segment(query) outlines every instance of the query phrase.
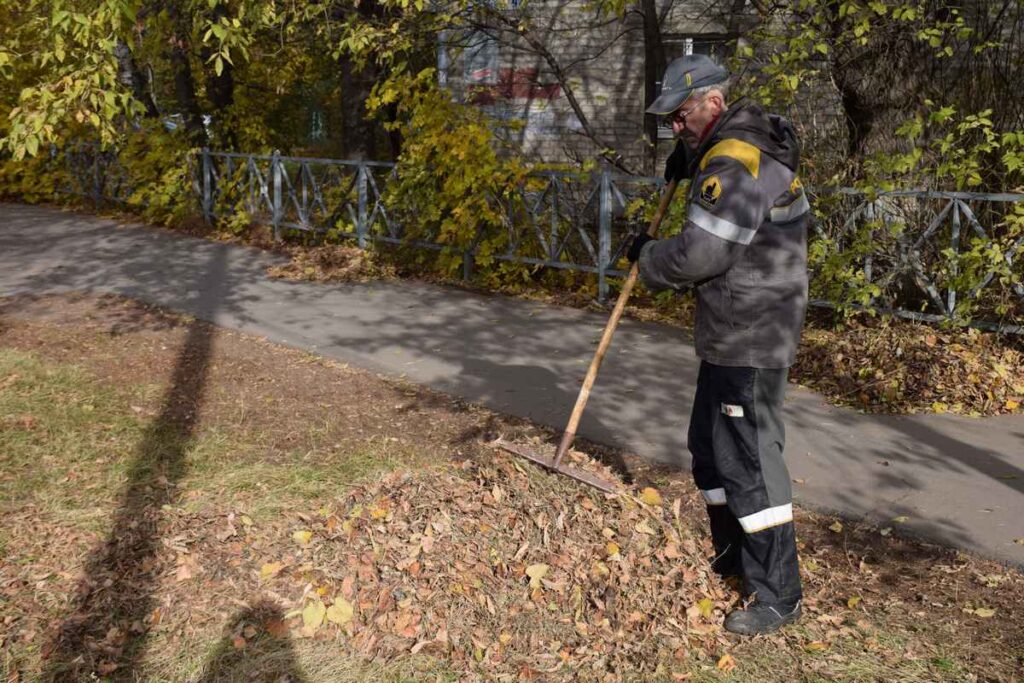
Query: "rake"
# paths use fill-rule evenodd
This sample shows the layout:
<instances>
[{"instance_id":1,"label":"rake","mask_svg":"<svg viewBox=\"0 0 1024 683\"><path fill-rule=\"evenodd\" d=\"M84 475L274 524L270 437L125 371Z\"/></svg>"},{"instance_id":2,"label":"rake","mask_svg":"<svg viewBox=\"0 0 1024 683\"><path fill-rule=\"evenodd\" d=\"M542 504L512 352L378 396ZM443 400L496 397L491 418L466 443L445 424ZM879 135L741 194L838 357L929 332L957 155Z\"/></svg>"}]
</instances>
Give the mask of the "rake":
<instances>
[{"instance_id":1,"label":"rake","mask_svg":"<svg viewBox=\"0 0 1024 683\"><path fill-rule=\"evenodd\" d=\"M509 442L499 437L493 445L515 455L522 457L556 473L568 476L606 492L613 493L618 489L615 484L592 473L563 463L564 457L574 441L577 429L599 369L638 276L639 263L633 263L624 283L615 306L606 325L596 352L592 360L560 443L553 457L548 457L524 446ZM678 181L674 179L665 188L657 210L648 229L648 234L655 237L677 187Z\"/></svg>"}]
</instances>

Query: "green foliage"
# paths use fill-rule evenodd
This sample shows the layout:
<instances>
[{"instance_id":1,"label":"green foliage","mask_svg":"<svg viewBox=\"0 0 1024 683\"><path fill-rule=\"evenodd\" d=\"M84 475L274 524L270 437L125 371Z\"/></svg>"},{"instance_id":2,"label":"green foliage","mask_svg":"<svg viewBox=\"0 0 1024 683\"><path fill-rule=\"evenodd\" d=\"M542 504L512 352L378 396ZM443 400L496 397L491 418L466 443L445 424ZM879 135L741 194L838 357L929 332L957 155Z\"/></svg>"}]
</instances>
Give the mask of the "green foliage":
<instances>
[{"instance_id":1,"label":"green foliage","mask_svg":"<svg viewBox=\"0 0 1024 683\"><path fill-rule=\"evenodd\" d=\"M189 158L190 151L180 133L170 132L155 124L150 124L142 129L124 138L124 144L118 156L131 181L132 191L127 200L128 208L137 212L151 222L172 226L196 214L198 203L191 181Z\"/></svg>"},{"instance_id":2,"label":"green foliage","mask_svg":"<svg viewBox=\"0 0 1024 683\"><path fill-rule=\"evenodd\" d=\"M388 125L406 132L402 153L398 161L398 175L386 187L385 202L404 227L408 239L425 239L446 246L438 255L436 265L442 275L454 276L461 268L466 250L476 248L476 263L486 269L494 264L494 256L507 245L507 207L516 200L516 191L525 179L528 169L515 155L500 155L488 119L474 108L456 103L436 85L436 74L431 68L412 76L399 75L377 85L367 105L372 113L394 104L398 107L398 121ZM420 259L431 257L421 253Z\"/></svg>"},{"instance_id":3,"label":"green foliage","mask_svg":"<svg viewBox=\"0 0 1024 683\"><path fill-rule=\"evenodd\" d=\"M61 164L52 162L48 156L39 155L34 157L17 161L9 158L0 160L0 199L29 202L33 203L53 200L57 191L67 185L66 171Z\"/></svg>"},{"instance_id":4,"label":"green foliage","mask_svg":"<svg viewBox=\"0 0 1024 683\"><path fill-rule=\"evenodd\" d=\"M117 139L119 118L137 116L141 106L119 82L117 64L113 56L118 41L131 30L138 6L130 0L102 0L94 3L40 2L33 0L28 3L27 13L39 13L29 21L14 22L4 30L9 34L4 57L0 58L0 68L6 63L6 77L11 81L26 80L17 97L16 107L7 102L0 104L9 121L0 149L6 148L16 160L35 155L50 143L58 141L71 129L90 128L106 145Z\"/></svg>"}]
</instances>

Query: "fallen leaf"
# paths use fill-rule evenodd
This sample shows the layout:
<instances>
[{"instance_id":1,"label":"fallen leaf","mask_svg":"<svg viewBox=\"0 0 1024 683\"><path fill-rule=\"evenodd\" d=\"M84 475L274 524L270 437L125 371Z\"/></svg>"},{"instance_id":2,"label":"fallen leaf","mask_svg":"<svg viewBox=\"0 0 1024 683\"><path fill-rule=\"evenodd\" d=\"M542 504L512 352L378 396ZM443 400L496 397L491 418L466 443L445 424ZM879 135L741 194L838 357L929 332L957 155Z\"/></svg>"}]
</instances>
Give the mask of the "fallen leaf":
<instances>
[{"instance_id":1,"label":"fallen leaf","mask_svg":"<svg viewBox=\"0 0 1024 683\"><path fill-rule=\"evenodd\" d=\"M1022 538L1018 538L1014 539L1014 543L1018 544L1019 545L1024 545L1024 537L1020 537Z\"/></svg>"},{"instance_id":2,"label":"fallen leaf","mask_svg":"<svg viewBox=\"0 0 1024 683\"><path fill-rule=\"evenodd\" d=\"M713 610L713 602L710 598L705 598L700 600L697 604L701 615L705 618L710 618L712 614Z\"/></svg>"},{"instance_id":3,"label":"fallen leaf","mask_svg":"<svg viewBox=\"0 0 1024 683\"><path fill-rule=\"evenodd\" d=\"M843 526L841 522L837 521L827 528L836 533L841 533L843 530Z\"/></svg>"},{"instance_id":4,"label":"fallen leaf","mask_svg":"<svg viewBox=\"0 0 1024 683\"><path fill-rule=\"evenodd\" d=\"M653 535L657 532L650 526L646 520L643 520L634 527L637 532L647 535Z\"/></svg>"},{"instance_id":5,"label":"fallen leaf","mask_svg":"<svg viewBox=\"0 0 1024 683\"><path fill-rule=\"evenodd\" d=\"M315 632L322 624L326 615L327 610L322 601L317 599L308 604L302 611L302 618L305 629L309 633Z\"/></svg>"},{"instance_id":6,"label":"fallen leaf","mask_svg":"<svg viewBox=\"0 0 1024 683\"><path fill-rule=\"evenodd\" d=\"M534 564L526 568L525 572L528 577L530 577L530 587L534 589L542 588L541 579L547 574L549 567L547 564Z\"/></svg>"},{"instance_id":7,"label":"fallen leaf","mask_svg":"<svg viewBox=\"0 0 1024 683\"><path fill-rule=\"evenodd\" d=\"M279 562L272 562L263 564L260 571L260 579L265 580L271 578L281 571L283 564Z\"/></svg>"},{"instance_id":8,"label":"fallen leaf","mask_svg":"<svg viewBox=\"0 0 1024 683\"><path fill-rule=\"evenodd\" d=\"M609 556L614 556L620 553L620 548L617 544L613 542L609 542L606 546L606 551Z\"/></svg>"},{"instance_id":9,"label":"fallen leaf","mask_svg":"<svg viewBox=\"0 0 1024 683\"><path fill-rule=\"evenodd\" d=\"M973 613L979 617L984 618L990 618L994 616L997 610L990 608L977 608L973 610Z\"/></svg>"},{"instance_id":10,"label":"fallen leaf","mask_svg":"<svg viewBox=\"0 0 1024 683\"><path fill-rule=\"evenodd\" d=\"M900 524L905 523L910 519L906 516L901 516L903 515L895 517L891 520L893 523Z\"/></svg>"},{"instance_id":11,"label":"fallen leaf","mask_svg":"<svg viewBox=\"0 0 1024 683\"><path fill-rule=\"evenodd\" d=\"M828 645L821 641L814 641L807 644L804 649L809 652L820 652L828 649Z\"/></svg>"},{"instance_id":12,"label":"fallen leaf","mask_svg":"<svg viewBox=\"0 0 1024 683\"><path fill-rule=\"evenodd\" d=\"M1019 401L1008 399L1005 403L1005 409L1011 411L1017 410L1020 405Z\"/></svg>"},{"instance_id":13,"label":"fallen leaf","mask_svg":"<svg viewBox=\"0 0 1024 683\"><path fill-rule=\"evenodd\" d=\"M890 535L892 531L891 527L885 527L887 528L882 528L879 533L883 536L886 537Z\"/></svg>"},{"instance_id":14,"label":"fallen leaf","mask_svg":"<svg viewBox=\"0 0 1024 683\"><path fill-rule=\"evenodd\" d=\"M652 506L659 506L663 504L663 499L659 492L655 489L651 487L647 487L641 492L640 497L641 501L646 504Z\"/></svg>"},{"instance_id":15,"label":"fallen leaf","mask_svg":"<svg viewBox=\"0 0 1024 683\"><path fill-rule=\"evenodd\" d=\"M326 618L331 622L343 626L352 620L354 611L352 605L346 600L340 597L335 599L332 605L326 611Z\"/></svg>"},{"instance_id":16,"label":"fallen leaf","mask_svg":"<svg viewBox=\"0 0 1024 683\"><path fill-rule=\"evenodd\" d=\"M726 673L732 671L736 666L736 662L731 654L726 653L717 661L717 668Z\"/></svg>"},{"instance_id":17,"label":"fallen leaf","mask_svg":"<svg viewBox=\"0 0 1024 683\"><path fill-rule=\"evenodd\" d=\"M861 596L852 596L847 601L847 606L851 609L855 609L862 599Z\"/></svg>"},{"instance_id":18,"label":"fallen leaf","mask_svg":"<svg viewBox=\"0 0 1024 683\"><path fill-rule=\"evenodd\" d=\"M246 641L244 637L240 635L235 635L232 642L234 648L238 650L244 649L246 645Z\"/></svg>"},{"instance_id":19,"label":"fallen leaf","mask_svg":"<svg viewBox=\"0 0 1024 683\"><path fill-rule=\"evenodd\" d=\"M285 621L281 619L273 618L265 622L265 627L268 634L275 638L285 638L288 634L288 627Z\"/></svg>"},{"instance_id":20,"label":"fallen leaf","mask_svg":"<svg viewBox=\"0 0 1024 683\"><path fill-rule=\"evenodd\" d=\"M293 533L292 537L299 545L303 546L307 546L311 542L312 536L312 531L306 530L301 530Z\"/></svg>"}]
</instances>

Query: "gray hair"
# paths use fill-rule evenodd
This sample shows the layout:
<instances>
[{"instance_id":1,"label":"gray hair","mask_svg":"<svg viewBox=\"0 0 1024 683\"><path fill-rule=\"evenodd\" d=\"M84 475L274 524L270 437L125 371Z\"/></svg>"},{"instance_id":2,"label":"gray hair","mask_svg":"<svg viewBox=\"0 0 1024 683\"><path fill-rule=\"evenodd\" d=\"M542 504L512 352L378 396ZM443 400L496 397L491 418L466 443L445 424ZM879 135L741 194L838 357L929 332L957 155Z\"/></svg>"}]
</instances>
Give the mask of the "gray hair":
<instances>
[{"instance_id":1,"label":"gray hair","mask_svg":"<svg viewBox=\"0 0 1024 683\"><path fill-rule=\"evenodd\" d=\"M731 85L731 81L727 79L718 83L697 88L693 90L691 97L698 96L702 98L711 91L716 90L720 92L723 99L723 103L726 103Z\"/></svg>"}]
</instances>

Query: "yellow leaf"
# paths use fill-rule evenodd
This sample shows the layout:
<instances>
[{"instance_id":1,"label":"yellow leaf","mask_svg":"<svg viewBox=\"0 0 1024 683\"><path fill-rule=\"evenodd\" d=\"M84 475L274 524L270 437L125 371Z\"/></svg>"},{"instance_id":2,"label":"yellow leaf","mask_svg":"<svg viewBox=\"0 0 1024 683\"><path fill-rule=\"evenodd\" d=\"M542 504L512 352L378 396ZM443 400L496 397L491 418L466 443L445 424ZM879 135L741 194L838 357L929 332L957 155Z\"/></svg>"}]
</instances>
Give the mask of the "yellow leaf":
<instances>
[{"instance_id":1,"label":"yellow leaf","mask_svg":"<svg viewBox=\"0 0 1024 683\"><path fill-rule=\"evenodd\" d=\"M712 600L708 598L703 598L698 603L698 607L702 616L706 618L710 618L712 614L713 610L713 604Z\"/></svg>"},{"instance_id":2,"label":"yellow leaf","mask_svg":"<svg viewBox=\"0 0 1024 683\"><path fill-rule=\"evenodd\" d=\"M316 599L308 604L302 611L302 617L304 626L308 632L313 632L322 625L327 611L323 603L320 599Z\"/></svg>"},{"instance_id":3,"label":"yellow leaf","mask_svg":"<svg viewBox=\"0 0 1024 683\"><path fill-rule=\"evenodd\" d=\"M891 521L894 523L900 524L905 523L910 519L906 516L896 516L898 517L894 517Z\"/></svg>"},{"instance_id":4,"label":"yellow leaf","mask_svg":"<svg viewBox=\"0 0 1024 683\"><path fill-rule=\"evenodd\" d=\"M805 650L809 652L820 652L828 649L828 645L821 641L814 641L805 645Z\"/></svg>"},{"instance_id":5,"label":"yellow leaf","mask_svg":"<svg viewBox=\"0 0 1024 683\"><path fill-rule=\"evenodd\" d=\"M655 530L648 524L646 520L643 520L634 527L637 532L648 535L655 535Z\"/></svg>"},{"instance_id":6,"label":"yellow leaf","mask_svg":"<svg viewBox=\"0 0 1024 683\"><path fill-rule=\"evenodd\" d=\"M274 576L283 568L283 564L279 562L272 562L263 564L260 571L260 575L261 579L265 580Z\"/></svg>"},{"instance_id":7,"label":"yellow leaf","mask_svg":"<svg viewBox=\"0 0 1024 683\"><path fill-rule=\"evenodd\" d=\"M943 414L947 412L948 408L947 404L940 402L934 402L932 405L932 410L937 414Z\"/></svg>"},{"instance_id":8,"label":"yellow leaf","mask_svg":"<svg viewBox=\"0 0 1024 683\"><path fill-rule=\"evenodd\" d=\"M997 610L990 608L977 608L972 612L979 617L986 618L990 618L994 616Z\"/></svg>"},{"instance_id":9,"label":"yellow leaf","mask_svg":"<svg viewBox=\"0 0 1024 683\"><path fill-rule=\"evenodd\" d=\"M1017 410L1019 408L1020 404L1017 400L1008 399L1005 404L1005 409L1011 411Z\"/></svg>"},{"instance_id":10,"label":"yellow leaf","mask_svg":"<svg viewBox=\"0 0 1024 683\"><path fill-rule=\"evenodd\" d=\"M736 661L730 654L726 653L721 657L717 663L717 668L726 673L732 670L736 667Z\"/></svg>"},{"instance_id":11,"label":"yellow leaf","mask_svg":"<svg viewBox=\"0 0 1024 683\"><path fill-rule=\"evenodd\" d=\"M292 538L300 545L304 546L308 545L311 541L312 535L312 531L306 530L300 530L302 531L297 531L292 534Z\"/></svg>"},{"instance_id":12,"label":"yellow leaf","mask_svg":"<svg viewBox=\"0 0 1024 683\"><path fill-rule=\"evenodd\" d=\"M841 533L843 530L843 526L841 522L837 521L828 528L832 531L836 533Z\"/></svg>"},{"instance_id":13,"label":"yellow leaf","mask_svg":"<svg viewBox=\"0 0 1024 683\"><path fill-rule=\"evenodd\" d=\"M351 621L353 617L353 606L343 598L339 597L334 600L332 605L326 611L326 618L333 623L340 625L344 625Z\"/></svg>"},{"instance_id":14,"label":"yellow leaf","mask_svg":"<svg viewBox=\"0 0 1024 683\"><path fill-rule=\"evenodd\" d=\"M663 500L660 494L656 489L647 486L640 495L641 501L650 506L662 506Z\"/></svg>"},{"instance_id":15,"label":"yellow leaf","mask_svg":"<svg viewBox=\"0 0 1024 683\"><path fill-rule=\"evenodd\" d=\"M852 596L847 601L847 606L851 609L855 609L862 599L861 596Z\"/></svg>"},{"instance_id":16,"label":"yellow leaf","mask_svg":"<svg viewBox=\"0 0 1024 683\"><path fill-rule=\"evenodd\" d=\"M528 577L530 577L530 587L534 589L541 588L542 585L541 580L547 573L549 568L547 564L534 564L526 568L525 572Z\"/></svg>"},{"instance_id":17,"label":"yellow leaf","mask_svg":"<svg viewBox=\"0 0 1024 683\"><path fill-rule=\"evenodd\" d=\"M621 548L617 544L613 542L609 542L606 546L606 551L609 556L613 556L619 554Z\"/></svg>"}]
</instances>

